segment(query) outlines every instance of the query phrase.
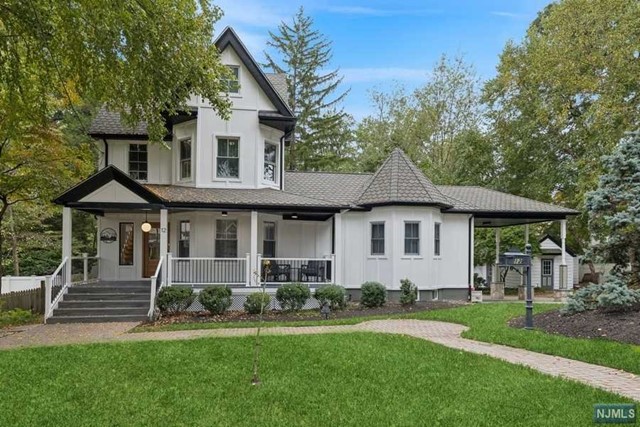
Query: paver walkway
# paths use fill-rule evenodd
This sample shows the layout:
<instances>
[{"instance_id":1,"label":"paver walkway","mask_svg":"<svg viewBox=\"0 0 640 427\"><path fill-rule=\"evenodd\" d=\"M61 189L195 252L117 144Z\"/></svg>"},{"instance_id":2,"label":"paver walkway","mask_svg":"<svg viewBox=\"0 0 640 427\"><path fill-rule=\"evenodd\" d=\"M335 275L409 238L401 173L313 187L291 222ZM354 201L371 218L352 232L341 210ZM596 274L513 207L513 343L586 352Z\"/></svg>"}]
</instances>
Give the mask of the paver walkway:
<instances>
[{"instance_id":1,"label":"paver walkway","mask_svg":"<svg viewBox=\"0 0 640 427\"><path fill-rule=\"evenodd\" d=\"M486 343L463 338L459 335L468 328L464 326L445 322L401 319L395 320L390 319L364 322L356 325L264 328L261 332L265 335L296 335L357 332L363 331L406 335L431 341L448 347L493 357L515 364L523 365L553 376L569 379L625 396L640 402L640 376L619 370L564 358L501 345ZM14 329L14 333L0 331L0 350L28 346L99 342L160 340L177 340L210 337L227 337L252 335L256 332L255 328L244 328L136 333L127 333L136 323L107 323L103 324L74 324L32 325Z\"/></svg>"}]
</instances>

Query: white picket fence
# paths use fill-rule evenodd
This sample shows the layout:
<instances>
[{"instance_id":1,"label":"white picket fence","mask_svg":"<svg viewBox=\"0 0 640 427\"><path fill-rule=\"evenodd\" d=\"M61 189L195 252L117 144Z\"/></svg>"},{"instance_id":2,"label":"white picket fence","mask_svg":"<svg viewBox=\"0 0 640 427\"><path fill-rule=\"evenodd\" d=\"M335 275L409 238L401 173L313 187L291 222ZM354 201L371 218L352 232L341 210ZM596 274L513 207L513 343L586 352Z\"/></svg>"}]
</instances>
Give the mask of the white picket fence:
<instances>
[{"instance_id":1,"label":"white picket fence","mask_svg":"<svg viewBox=\"0 0 640 427\"><path fill-rule=\"evenodd\" d=\"M40 288L41 282L45 280L45 276L2 276L2 294Z\"/></svg>"}]
</instances>

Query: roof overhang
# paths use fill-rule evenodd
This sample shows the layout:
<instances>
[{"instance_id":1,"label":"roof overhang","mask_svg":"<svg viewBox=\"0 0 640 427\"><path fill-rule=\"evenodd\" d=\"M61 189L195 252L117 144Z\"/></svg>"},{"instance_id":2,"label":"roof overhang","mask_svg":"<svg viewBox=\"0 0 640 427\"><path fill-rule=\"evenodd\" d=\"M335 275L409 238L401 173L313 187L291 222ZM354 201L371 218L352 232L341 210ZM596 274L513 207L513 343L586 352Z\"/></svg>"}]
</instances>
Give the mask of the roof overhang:
<instances>
[{"instance_id":1,"label":"roof overhang","mask_svg":"<svg viewBox=\"0 0 640 427\"><path fill-rule=\"evenodd\" d=\"M258 113L259 123L269 127L277 129L286 133L291 132L295 128L296 118L288 116L284 116L276 112L266 111L260 110Z\"/></svg>"},{"instance_id":2,"label":"roof overhang","mask_svg":"<svg viewBox=\"0 0 640 427\"><path fill-rule=\"evenodd\" d=\"M554 213L532 212L479 212L456 210L451 210L444 213L466 213L473 214L474 218L474 226L477 228L497 228L521 225L563 220L568 219L568 217L577 214L569 213Z\"/></svg>"}]
</instances>

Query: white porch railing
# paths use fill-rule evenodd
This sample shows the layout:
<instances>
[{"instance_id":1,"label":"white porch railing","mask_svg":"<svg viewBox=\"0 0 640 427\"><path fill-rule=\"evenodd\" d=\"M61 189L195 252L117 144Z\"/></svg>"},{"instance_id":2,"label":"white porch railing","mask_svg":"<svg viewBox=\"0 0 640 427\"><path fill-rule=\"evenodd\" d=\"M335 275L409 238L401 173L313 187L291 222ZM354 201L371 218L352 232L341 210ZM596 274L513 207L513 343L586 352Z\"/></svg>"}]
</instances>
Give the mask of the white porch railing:
<instances>
[{"instance_id":1,"label":"white porch railing","mask_svg":"<svg viewBox=\"0 0 640 427\"><path fill-rule=\"evenodd\" d=\"M80 256L75 256L71 257L71 269L72 283L86 283L96 281L99 279L99 274L100 258L97 256L90 256L86 253L84 253Z\"/></svg>"},{"instance_id":2,"label":"white porch railing","mask_svg":"<svg viewBox=\"0 0 640 427\"><path fill-rule=\"evenodd\" d=\"M45 306L44 321L45 321L52 316L54 310L66 292L71 283L70 279L70 259L66 256L51 276L46 276L45 281Z\"/></svg>"},{"instance_id":3,"label":"white porch railing","mask_svg":"<svg viewBox=\"0 0 640 427\"><path fill-rule=\"evenodd\" d=\"M250 283L250 255L243 258L207 258L201 257L185 258L173 257L169 255L168 271L169 285L176 285L202 286L211 285L225 285L248 286Z\"/></svg>"},{"instance_id":4,"label":"white porch railing","mask_svg":"<svg viewBox=\"0 0 640 427\"><path fill-rule=\"evenodd\" d=\"M290 282L297 282L315 284L329 284L333 283L335 276L335 255L323 258L258 258L258 264L260 267L261 276L267 285L277 285Z\"/></svg>"},{"instance_id":5,"label":"white porch railing","mask_svg":"<svg viewBox=\"0 0 640 427\"><path fill-rule=\"evenodd\" d=\"M151 286L150 297L150 307L148 313L148 318L153 321L153 317L155 308L155 303L156 297L158 293L162 288L165 284L164 277L164 267L163 265L164 257L161 257L158 263L158 265L154 274L150 279Z\"/></svg>"}]
</instances>

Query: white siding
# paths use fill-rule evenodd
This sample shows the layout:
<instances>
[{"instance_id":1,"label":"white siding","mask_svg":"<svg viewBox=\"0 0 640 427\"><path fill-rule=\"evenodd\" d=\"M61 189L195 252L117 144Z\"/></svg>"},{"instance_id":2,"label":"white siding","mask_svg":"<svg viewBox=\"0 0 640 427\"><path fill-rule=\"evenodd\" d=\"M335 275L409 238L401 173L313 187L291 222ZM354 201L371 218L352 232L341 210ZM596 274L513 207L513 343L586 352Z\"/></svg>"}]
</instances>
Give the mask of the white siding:
<instances>
[{"instance_id":1,"label":"white siding","mask_svg":"<svg viewBox=\"0 0 640 427\"><path fill-rule=\"evenodd\" d=\"M172 158L172 154L170 149L159 144L149 144L145 141L134 141L108 140L109 160L109 164L114 166L128 174L129 172L129 144L146 144L148 152L148 178L146 182L158 184L171 184L172 180L171 168Z\"/></svg>"},{"instance_id":2,"label":"white siding","mask_svg":"<svg viewBox=\"0 0 640 427\"><path fill-rule=\"evenodd\" d=\"M350 287L359 287L364 281L379 281L390 289L399 289L401 279L410 278L420 289L451 288L467 288L468 282L468 215L441 214L438 209L425 207L377 207L368 212L351 211L343 215L343 240L345 259L343 266L343 285ZM404 255L404 226L406 221L420 221L420 255ZM385 222L385 256L371 256L370 227L372 222ZM441 222L441 253L439 257L434 256L434 222Z\"/></svg>"}]
</instances>

